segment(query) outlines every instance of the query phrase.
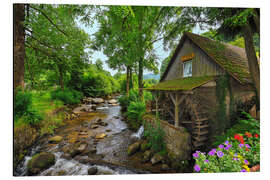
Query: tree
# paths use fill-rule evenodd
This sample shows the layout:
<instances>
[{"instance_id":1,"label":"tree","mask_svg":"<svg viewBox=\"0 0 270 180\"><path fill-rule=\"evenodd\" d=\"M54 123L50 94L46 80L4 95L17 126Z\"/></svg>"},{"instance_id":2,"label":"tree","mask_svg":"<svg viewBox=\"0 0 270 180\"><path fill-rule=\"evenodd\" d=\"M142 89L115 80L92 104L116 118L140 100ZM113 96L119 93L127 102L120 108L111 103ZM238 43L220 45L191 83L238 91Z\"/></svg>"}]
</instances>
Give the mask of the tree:
<instances>
[{"instance_id":1,"label":"tree","mask_svg":"<svg viewBox=\"0 0 270 180\"><path fill-rule=\"evenodd\" d=\"M37 5L31 4L29 6L30 10L27 17L27 21L25 22L26 36L26 49L28 60L28 66L38 70L32 72L41 73L45 72L47 76L49 71L53 71L56 76L58 73L58 81L60 86L64 91L64 82L68 76L66 75L70 74L74 76L79 70L83 68L84 64L88 62L88 54L85 50L90 42L88 35L77 27L75 22L76 16L73 12L74 6L60 5Z\"/></svg>"},{"instance_id":2,"label":"tree","mask_svg":"<svg viewBox=\"0 0 270 180\"><path fill-rule=\"evenodd\" d=\"M15 90L19 86L23 88L24 86L24 65L25 51L24 40L25 42L24 33L24 29L25 9L25 5L23 4L14 4L13 8L14 16L14 62L14 86Z\"/></svg>"}]
</instances>

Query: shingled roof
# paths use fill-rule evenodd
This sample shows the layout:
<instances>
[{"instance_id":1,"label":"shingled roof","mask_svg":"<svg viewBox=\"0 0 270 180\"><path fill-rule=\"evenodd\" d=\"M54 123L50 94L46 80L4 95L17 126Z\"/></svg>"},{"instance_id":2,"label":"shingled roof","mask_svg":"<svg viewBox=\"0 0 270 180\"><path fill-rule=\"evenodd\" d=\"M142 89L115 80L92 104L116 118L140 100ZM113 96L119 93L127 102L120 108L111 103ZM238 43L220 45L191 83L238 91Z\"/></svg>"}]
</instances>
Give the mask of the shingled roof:
<instances>
[{"instance_id":1,"label":"shingled roof","mask_svg":"<svg viewBox=\"0 0 270 180\"><path fill-rule=\"evenodd\" d=\"M220 42L207 38L192 33L186 32L181 39L179 44L164 73L162 76L160 81L163 81L167 74L171 66L175 60L186 38L188 38L204 52L216 63L229 74L242 84L246 84L246 83L250 82L251 77L250 76L246 54L244 49L227 43Z\"/></svg>"}]
</instances>

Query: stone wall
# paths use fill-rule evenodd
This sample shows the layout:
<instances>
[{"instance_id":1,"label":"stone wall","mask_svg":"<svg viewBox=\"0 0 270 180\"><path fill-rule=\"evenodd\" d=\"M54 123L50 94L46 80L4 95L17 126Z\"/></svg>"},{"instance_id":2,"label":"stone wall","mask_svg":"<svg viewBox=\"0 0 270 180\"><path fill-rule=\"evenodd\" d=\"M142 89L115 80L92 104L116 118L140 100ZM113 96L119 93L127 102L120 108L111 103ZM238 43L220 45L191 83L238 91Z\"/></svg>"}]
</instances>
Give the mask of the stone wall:
<instances>
[{"instance_id":1,"label":"stone wall","mask_svg":"<svg viewBox=\"0 0 270 180\"><path fill-rule=\"evenodd\" d=\"M176 127L164 121L160 120L159 121L161 126L165 133L165 137L164 138L169 155L180 160L190 160L191 156L191 137L189 133L187 132L185 128L181 127ZM155 128L157 126L157 122L153 116L148 115L144 117L145 121L152 124Z\"/></svg>"}]
</instances>

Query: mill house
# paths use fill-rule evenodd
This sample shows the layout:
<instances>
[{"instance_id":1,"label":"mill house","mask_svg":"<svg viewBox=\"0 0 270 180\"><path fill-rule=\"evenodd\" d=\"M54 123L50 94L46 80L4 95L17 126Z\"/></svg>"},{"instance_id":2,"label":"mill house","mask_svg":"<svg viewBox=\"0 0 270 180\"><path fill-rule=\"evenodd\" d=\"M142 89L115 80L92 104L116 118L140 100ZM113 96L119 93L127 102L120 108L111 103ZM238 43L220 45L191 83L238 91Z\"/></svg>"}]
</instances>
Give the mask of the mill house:
<instances>
[{"instance_id":1,"label":"mill house","mask_svg":"<svg viewBox=\"0 0 270 180\"><path fill-rule=\"evenodd\" d=\"M188 150L197 149L204 146L215 134L215 131L226 124L226 122L220 122L217 114L223 107L227 121L230 121L230 116L236 111L238 106L247 102L252 102L248 109L255 106L254 99L255 95L250 76L246 54L244 49L227 43L220 42L191 33L185 32L182 37L163 75L162 75L159 83L151 87L145 89L151 91L154 97L154 101L152 104L151 109L157 113L161 122L175 131L179 130L183 127L189 135L188 142L184 145L180 143L180 150L184 146L189 146ZM169 142L170 146L175 146L181 137L175 137L174 141ZM220 96L224 95L224 104L221 108ZM223 91L226 93L219 93L218 91Z\"/></svg>"}]
</instances>

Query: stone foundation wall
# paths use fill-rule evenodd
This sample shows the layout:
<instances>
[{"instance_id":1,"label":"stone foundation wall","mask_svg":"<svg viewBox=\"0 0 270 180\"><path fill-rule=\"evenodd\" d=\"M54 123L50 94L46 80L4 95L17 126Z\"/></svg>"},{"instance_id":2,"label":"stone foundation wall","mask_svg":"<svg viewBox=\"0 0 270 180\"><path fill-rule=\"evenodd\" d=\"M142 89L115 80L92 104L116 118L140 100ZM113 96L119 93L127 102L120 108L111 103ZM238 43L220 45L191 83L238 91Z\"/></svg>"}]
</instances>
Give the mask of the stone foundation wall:
<instances>
[{"instance_id":1,"label":"stone foundation wall","mask_svg":"<svg viewBox=\"0 0 270 180\"><path fill-rule=\"evenodd\" d=\"M191 137L189 133L182 127L176 127L164 121L160 120L159 121L161 126L165 133L165 137L164 138L169 155L180 160L190 160L191 156ZM153 116L148 115L143 118L147 121L146 122L150 123L154 126L158 125L157 124L157 122Z\"/></svg>"}]
</instances>

